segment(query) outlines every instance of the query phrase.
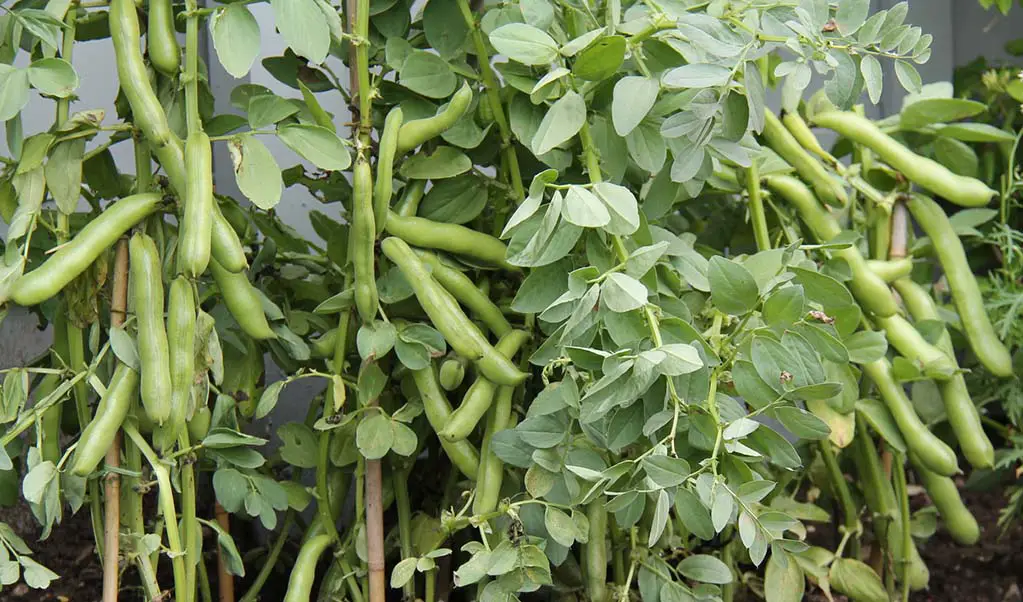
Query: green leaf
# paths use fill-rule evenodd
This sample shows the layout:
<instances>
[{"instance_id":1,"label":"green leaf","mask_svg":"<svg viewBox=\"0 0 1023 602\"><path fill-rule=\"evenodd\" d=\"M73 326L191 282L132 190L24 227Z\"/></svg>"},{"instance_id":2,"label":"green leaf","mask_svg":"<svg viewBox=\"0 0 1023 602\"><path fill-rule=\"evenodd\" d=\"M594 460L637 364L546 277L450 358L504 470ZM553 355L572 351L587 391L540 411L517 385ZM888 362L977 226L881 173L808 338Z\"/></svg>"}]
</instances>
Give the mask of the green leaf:
<instances>
[{"instance_id":1,"label":"green leaf","mask_svg":"<svg viewBox=\"0 0 1023 602\"><path fill-rule=\"evenodd\" d=\"M767 563L765 575L764 590L767 602L800 602L803 598L805 587L805 579L802 571L798 564L791 558L783 562L776 554L772 554Z\"/></svg>"},{"instance_id":2,"label":"green leaf","mask_svg":"<svg viewBox=\"0 0 1023 602\"><path fill-rule=\"evenodd\" d=\"M245 499L249 491L249 482L243 474L233 468L220 468L214 473L212 481L217 500L229 513L235 513L241 510Z\"/></svg>"},{"instance_id":3,"label":"green leaf","mask_svg":"<svg viewBox=\"0 0 1023 602\"><path fill-rule=\"evenodd\" d=\"M678 570L686 577L700 582L718 584L727 584L732 582L733 576L730 569L720 560L713 556L706 554L696 554L686 558L679 563Z\"/></svg>"},{"instance_id":4,"label":"green leaf","mask_svg":"<svg viewBox=\"0 0 1023 602\"><path fill-rule=\"evenodd\" d=\"M509 23L494 30L488 35L491 43L498 52L517 62L527 65L545 65L554 61L558 56L558 45L549 35L537 28L523 23Z\"/></svg>"},{"instance_id":5,"label":"green leaf","mask_svg":"<svg viewBox=\"0 0 1023 602\"><path fill-rule=\"evenodd\" d=\"M27 556L18 556L18 562L23 566L23 575L26 585L34 589L47 589L54 580L59 579L59 575L42 565L33 560Z\"/></svg>"},{"instance_id":6,"label":"green leaf","mask_svg":"<svg viewBox=\"0 0 1023 602\"><path fill-rule=\"evenodd\" d=\"M654 456L643 458L642 464L648 478L656 485L661 488L675 487L685 482L691 472L689 464L684 459L665 456Z\"/></svg>"},{"instance_id":7,"label":"green leaf","mask_svg":"<svg viewBox=\"0 0 1023 602\"><path fill-rule=\"evenodd\" d=\"M715 532L709 510L700 501L696 494L685 488L679 488L676 493L674 503L677 515L687 529L699 538L706 541L711 539L715 536Z\"/></svg>"},{"instance_id":8,"label":"green leaf","mask_svg":"<svg viewBox=\"0 0 1023 602\"><path fill-rule=\"evenodd\" d=\"M624 37L617 35L602 37L590 45L577 55L572 67L572 72L575 77L590 81L600 81L608 78L616 73L624 61L627 45Z\"/></svg>"},{"instance_id":9,"label":"green leaf","mask_svg":"<svg viewBox=\"0 0 1023 602\"><path fill-rule=\"evenodd\" d=\"M376 412L359 422L356 435L356 443L360 452L366 459L375 460L384 457L391 448L395 440L393 424L390 418L382 413Z\"/></svg>"},{"instance_id":10,"label":"green leaf","mask_svg":"<svg viewBox=\"0 0 1023 602\"><path fill-rule=\"evenodd\" d=\"M339 171L347 169L351 164L351 157L347 148L338 136L330 130L319 125L305 124L292 124L279 127L277 132L280 139L292 150L324 171Z\"/></svg>"},{"instance_id":11,"label":"green leaf","mask_svg":"<svg viewBox=\"0 0 1023 602\"><path fill-rule=\"evenodd\" d=\"M905 90L912 93L920 92L922 83L921 76L917 70L910 62L902 60L896 60L894 65L896 76L898 80Z\"/></svg>"},{"instance_id":12,"label":"green leaf","mask_svg":"<svg viewBox=\"0 0 1023 602\"><path fill-rule=\"evenodd\" d=\"M613 90L611 114L614 127L619 136L626 136L638 126L646 116L654 105L660 90L660 84L658 80L651 78L639 76L627 76L617 81Z\"/></svg>"},{"instance_id":13,"label":"green leaf","mask_svg":"<svg viewBox=\"0 0 1023 602\"><path fill-rule=\"evenodd\" d=\"M478 217L487 204L488 200L487 192L479 178L474 175L466 175L442 180L434 183L421 202L417 212L418 216L435 221L448 223L463 224L471 221Z\"/></svg>"},{"instance_id":14,"label":"green leaf","mask_svg":"<svg viewBox=\"0 0 1023 602\"><path fill-rule=\"evenodd\" d=\"M221 63L229 74L236 78L244 78L249 72L253 63L260 53L261 34L258 22L245 4L230 4L216 8L210 19L209 27L215 50Z\"/></svg>"},{"instance_id":15,"label":"green leaf","mask_svg":"<svg viewBox=\"0 0 1023 602\"><path fill-rule=\"evenodd\" d=\"M598 228L607 225L611 219L609 211L599 198L587 189L581 186L573 185L569 189L564 198L564 203L562 214L565 220L580 227L587 227Z\"/></svg>"},{"instance_id":16,"label":"green leaf","mask_svg":"<svg viewBox=\"0 0 1023 602\"><path fill-rule=\"evenodd\" d=\"M1014 139L1014 135L1008 132L991 125L983 123L973 123L967 122L947 125L937 130L939 136L944 136L967 142L988 142L1011 143Z\"/></svg>"},{"instance_id":17,"label":"green leaf","mask_svg":"<svg viewBox=\"0 0 1023 602\"><path fill-rule=\"evenodd\" d=\"M781 423L793 434L804 439L817 440L827 438L831 431L827 424L812 414L796 407L787 406L774 409L774 413Z\"/></svg>"},{"instance_id":18,"label":"green leaf","mask_svg":"<svg viewBox=\"0 0 1023 602\"><path fill-rule=\"evenodd\" d=\"M449 58L457 55L468 39L469 30L456 2L429 2L423 11L422 23L425 35L429 45L433 48L443 57Z\"/></svg>"},{"instance_id":19,"label":"green leaf","mask_svg":"<svg viewBox=\"0 0 1023 602\"><path fill-rule=\"evenodd\" d=\"M733 315L742 315L756 307L759 296L759 290L752 274L742 265L720 256L714 256L709 260L708 277L710 285L712 301L720 310Z\"/></svg>"},{"instance_id":20,"label":"green leaf","mask_svg":"<svg viewBox=\"0 0 1023 602\"><path fill-rule=\"evenodd\" d=\"M295 104L273 94L261 94L250 97L247 110L249 123L253 130L265 128L289 117L299 112L299 107Z\"/></svg>"},{"instance_id":21,"label":"green leaf","mask_svg":"<svg viewBox=\"0 0 1023 602\"><path fill-rule=\"evenodd\" d=\"M661 79L661 83L667 87L680 88L710 88L724 85L730 81L731 75L731 70L720 65L701 63L695 63L677 67L666 72Z\"/></svg>"},{"instance_id":22,"label":"green leaf","mask_svg":"<svg viewBox=\"0 0 1023 602\"><path fill-rule=\"evenodd\" d=\"M870 99L872 103L876 104L880 101L883 85L883 74L881 65L877 58L872 55L865 55L861 58L860 67L861 72Z\"/></svg>"},{"instance_id":23,"label":"green leaf","mask_svg":"<svg viewBox=\"0 0 1023 602\"><path fill-rule=\"evenodd\" d=\"M437 147L430 155L423 152L418 153L403 162L399 170L400 174L411 179L427 179L436 180L453 177L469 171L472 167L472 160L465 154L456 148L448 146Z\"/></svg>"},{"instance_id":24,"label":"green leaf","mask_svg":"<svg viewBox=\"0 0 1023 602\"><path fill-rule=\"evenodd\" d=\"M648 292L645 286L639 281L623 273L615 272L608 275L601 287L601 294L600 298L604 306L614 312L626 312L643 307L647 303Z\"/></svg>"},{"instance_id":25,"label":"green leaf","mask_svg":"<svg viewBox=\"0 0 1023 602\"><path fill-rule=\"evenodd\" d=\"M915 129L934 124L956 121L978 115L987 109L987 105L976 101L959 98L923 98L905 106L900 114L900 126L909 129Z\"/></svg>"},{"instance_id":26,"label":"green leaf","mask_svg":"<svg viewBox=\"0 0 1023 602\"><path fill-rule=\"evenodd\" d=\"M285 380L280 380L272 383L265 388L255 409L254 416L257 420L266 416L274 409L278 401L279 395L288 382Z\"/></svg>"},{"instance_id":27,"label":"green leaf","mask_svg":"<svg viewBox=\"0 0 1023 602\"><path fill-rule=\"evenodd\" d=\"M115 356L123 363L133 370L139 372L139 360L138 351L133 338L122 328L114 326L109 330L110 344Z\"/></svg>"},{"instance_id":28,"label":"green leaf","mask_svg":"<svg viewBox=\"0 0 1023 602\"><path fill-rule=\"evenodd\" d=\"M887 339L881 331L857 331L843 341L849 355L849 361L854 363L865 364L878 360L886 354L888 347Z\"/></svg>"},{"instance_id":29,"label":"green leaf","mask_svg":"<svg viewBox=\"0 0 1023 602\"><path fill-rule=\"evenodd\" d=\"M280 200L283 189L283 181L280 169L269 149L253 135L243 134L231 139L228 144L233 162L237 184L242 193L261 209L269 210L275 207Z\"/></svg>"},{"instance_id":30,"label":"green leaf","mask_svg":"<svg viewBox=\"0 0 1023 602\"><path fill-rule=\"evenodd\" d=\"M394 346L396 339L396 331L393 325L388 322L376 321L368 324L363 324L357 335L357 347L361 357L365 360L376 359L385 356Z\"/></svg>"},{"instance_id":31,"label":"green leaf","mask_svg":"<svg viewBox=\"0 0 1023 602\"><path fill-rule=\"evenodd\" d=\"M544 523L547 530L552 539L563 546L569 547L575 542L575 523L569 515L559 509L552 506L548 506L545 511L544 518Z\"/></svg>"},{"instance_id":32,"label":"green leaf","mask_svg":"<svg viewBox=\"0 0 1023 602\"><path fill-rule=\"evenodd\" d=\"M399 83L410 90L427 97L439 99L448 97L454 92L458 83L458 79L447 62L435 54L417 50L409 54L403 63L399 78Z\"/></svg>"},{"instance_id":33,"label":"green leaf","mask_svg":"<svg viewBox=\"0 0 1023 602\"><path fill-rule=\"evenodd\" d=\"M297 422L290 422L278 428L277 433L283 444L280 450L281 456L284 461L299 468L312 468L316 466L318 455L317 434L305 424Z\"/></svg>"},{"instance_id":34,"label":"green leaf","mask_svg":"<svg viewBox=\"0 0 1023 602\"><path fill-rule=\"evenodd\" d=\"M802 268L790 267L790 271L796 275L795 281L803 286L806 297L821 304L827 312L837 308L843 308L854 303L852 295L842 283L832 277Z\"/></svg>"},{"instance_id":35,"label":"green leaf","mask_svg":"<svg viewBox=\"0 0 1023 602\"><path fill-rule=\"evenodd\" d=\"M44 168L46 184L61 213L68 215L76 211L81 192L82 176L82 166L86 142L84 138L60 142L51 148L49 157Z\"/></svg>"},{"instance_id":36,"label":"green leaf","mask_svg":"<svg viewBox=\"0 0 1023 602\"><path fill-rule=\"evenodd\" d=\"M0 121L7 121L16 116L27 103L29 98L29 76L27 70L0 63Z\"/></svg>"},{"instance_id":37,"label":"green leaf","mask_svg":"<svg viewBox=\"0 0 1023 602\"><path fill-rule=\"evenodd\" d=\"M586 119L586 106L583 97L574 91L569 91L549 108L530 143L535 156L543 155L569 140L578 133Z\"/></svg>"},{"instance_id":38,"label":"green leaf","mask_svg":"<svg viewBox=\"0 0 1023 602\"><path fill-rule=\"evenodd\" d=\"M31 85L42 93L60 98L66 98L72 94L79 84L79 78L72 65L64 59L54 58L44 58L32 62L28 69L28 77Z\"/></svg>"},{"instance_id":39,"label":"green leaf","mask_svg":"<svg viewBox=\"0 0 1023 602\"><path fill-rule=\"evenodd\" d=\"M605 205L611 217L610 222L603 229L609 233L619 235L631 235L638 230L640 223L638 203L632 191L622 186L608 182L601 182L593 185L593 191Z\"/></svg>"},{"instance_id":40,"label":"green leaf","mask_svg":"<svg viewBox=\"0 0 1023 602\"><path fill-rule=\"evenodd\" d=\"M797 285L782 288L777 290L766 299L763 309L763 319L770 326L784 328L800 320L805 314L805 300L802 286Z\"/></svg>"},{"instance_id":41,"label":"green leaf","mask_svg":"<svg viewBox=\"0 0 1023 602\"><path fill-rule=\"evenodd\" d=\"M331 40L329 23L315 0L271 0L274 16L274 23L288 45L298 56L306 58L315 65L321 64L325 59L329 51Z\"/></svg>"},{"instance_id":42,"label":"green leaf","mask_svg":"<svg viewBox=\"0 0 1023 602\"><path fill-rule=\"evenodd\" d=\"M401 588L413 578L416 570L417 563L419 559L416 557L410 557L402 560L393 567L390 579L390 588L395 589Z\"/></svg>"},{"instance_id":43,"label":"green leaf","mask_svg":"<svg viewBox=\"0 0 1023 602\"><path fill-rule=\"evenodd\" d=\"M838 28L842 34L847 36L855 33L866 20L870 12L870 0L843 0L838 3L838 7L835 15L835 21Z\"/></svg>"}]
</instances>

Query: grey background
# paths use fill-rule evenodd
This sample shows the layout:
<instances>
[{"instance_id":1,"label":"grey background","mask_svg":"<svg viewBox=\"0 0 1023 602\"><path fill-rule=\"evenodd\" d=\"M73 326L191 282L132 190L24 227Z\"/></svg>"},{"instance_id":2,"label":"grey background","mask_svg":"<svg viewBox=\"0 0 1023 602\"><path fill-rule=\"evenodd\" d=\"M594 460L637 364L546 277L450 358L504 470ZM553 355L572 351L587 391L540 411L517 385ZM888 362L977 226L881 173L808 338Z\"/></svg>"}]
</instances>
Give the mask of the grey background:
<instances>
[{"instance_id":1,"label":"grey background","mask_svg":"<svg viewBox=\"0 0 1023 602\"><path fill-rule=\"evenodd\" d=\"M968 62L979 56L995 59L1009 58L1003 50L1004 42L1023 35L1023 10L1016 8L1007 18L995 11L983 11L975 0L911 0L908 21L934 36L931 61L918 67L925 83L951 80L954 67ZM72 106L72 112L88 109L106 109L108 125L114 121L113 101L117 86L112 49L107 40L76 44L73 63L80 76L79 98ZM50 335L38 329L36 320L16 306L0 328L0 367L21 365L45 349L50 341ZM228 95L235 86L242 83L260 84L285 97L296 97L299 93L279 83L256 61L249 76L243 80L236 80L225 72L212 53L212 45L203 28L203 53L210 70L210 84L215 97L217 113L232 112ZM330 211L299 187L287 188L278 209L279 215L302 235L317 239L306 216L312 207ZM323 386L314 379L304 379L286 388L277 412L269 418L274 425L303 418L306 401ZM273 27L273 16L269 4L252 4L250 8L260 24L263 42L261 57L281 55L286 45ZM34 96L22 114L26 135L49 129L53 119L54 104ZM234 180L231 162L226 146L217 143L214 154L214 170L218 191L242 199ZM885 88L880 104L870 108L876 116L899 111L904 94L889 65L885 64ZM327 92L318 95L319 102L335 116L338 124L348 123L349 114L339 94ZM274 137L263 137L282 166L292 165L299 159ZM120 167L129 173L133 170L130 144L114 146L113 153ZM342 81L347 82L347 71L337 59L331 58L327 62ZM874 10L890 7L896 0L873 0ZM269 362L268 382L280 378L276 368ZM6 142L0 138L0 152L7 154ZM0 234L5 233L6 226L0 223ZM264 430L269 424L256 425Z\"/></svg>"}]
</instances>

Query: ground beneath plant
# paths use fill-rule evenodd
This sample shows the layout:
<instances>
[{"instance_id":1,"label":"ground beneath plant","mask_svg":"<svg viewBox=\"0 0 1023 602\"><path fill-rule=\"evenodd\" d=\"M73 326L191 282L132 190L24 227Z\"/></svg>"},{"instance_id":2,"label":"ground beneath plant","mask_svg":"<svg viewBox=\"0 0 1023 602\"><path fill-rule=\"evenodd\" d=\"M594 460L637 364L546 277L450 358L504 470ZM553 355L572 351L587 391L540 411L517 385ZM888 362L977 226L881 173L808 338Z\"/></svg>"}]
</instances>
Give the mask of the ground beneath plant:
<instances>
[{"instance_id":1,"label":"ground beneath plant","mask_svg":"<svg viewBox=\"0 0 1023 602\"><path fill-rule=\"evenodd\" d=\"M912 595L912 602L1023 602L1023 525L1018 524L1002 537L997 526L998 511L1004 502L1003 493L992 491L976 493L964 491L962 495L983 528L983 535L978 545L971 547L958 546L941 530L921 547L921 553L930 570L930 590ZM26 540L35 552L34 558L61 576L46 593L31 590L21 583L4 588L0 593L0 602L19 602L26 601L97 602L101 598L102 570L93 552L92 533L87 510L66 518L45 541L38 541L39 529L27 506L0 508L0 520L7 523ZM133 602L142 599L139 590L133 586L129 570L120 600ZM283 594L276 585L286 583L286 577L281 575L269 580L265 600L281 599ZM816 602L826 600L818 591L808 595L807 599ZM835 602L847 602L843 596L836 596ZM239 598L245 584L239 583ZM169 575L163 581L170 582Z\"/></svg>"}]
</instances>

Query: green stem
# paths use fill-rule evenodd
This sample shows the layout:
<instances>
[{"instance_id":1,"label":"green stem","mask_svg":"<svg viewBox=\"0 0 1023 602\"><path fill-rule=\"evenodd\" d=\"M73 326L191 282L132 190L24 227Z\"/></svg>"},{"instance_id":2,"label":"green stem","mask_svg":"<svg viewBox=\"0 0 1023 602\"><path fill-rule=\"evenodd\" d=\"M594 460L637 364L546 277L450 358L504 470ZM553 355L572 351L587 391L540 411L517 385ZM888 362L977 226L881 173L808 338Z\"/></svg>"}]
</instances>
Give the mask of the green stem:
<instances>
[{"instance_id":1,"label":"green stem","mask_svg":"<svg viewBox=\"0 0 1023 602\"><path fill-rule=\"evenodd\" d=\"M908 602L910 581L909 577L910 563L910 551L913 545L911 534L911 528L908 490L904 463L906 459L903 454L894 454L893 463L893 468L896 493L899 503L899 508L902 545L902 556L895 561L901 564L902 571L901 594L902 602Z\"/></svg>"},{"instance_id":2,"label":"green stem","mask_svg":"<svg viewBox=\"0 0 1023 602\"><path fill-rule=\"evenodd\" d=\"M857 510L847 483L840 468L838 461L829 441L825 440L820 442L819 447L823 462L835 491L835 495L842 510L845 530L850 533L857 533L860 529ZM858 538L854 542L855 547L858 543ZM856 555L856 548L851 551Z\"/></svg>"},{"instance_id":3,"label":"green stem","mask_svg":"<svg viewBox=\"0 0 1023 602\"><path fill-rule=\"evenodd\" d=\"M436 594L436 580L437 570L431 570L425 574L425 593L424 602L435 602Z\"/></svg>"},{"instance_id":4,"label":"green stem","mask_svg":"<svg viewBox=\"0 0 1023 602\"><path fill-rule=\"evenodd\" d=\"M289 508L284 518L280 531L279 531L259 572L248 589L238 602L256 602L262 588L273 571L277 563L278 558L286 542L290 530L295 521L295 515L293 510Z\"/></svg>"},{"instance_id":5,"label":"green stem","mask_svg":"<svg viewBox=\"0 0 1023 602\"><path fill-rule=\"evenodd\" d=\"M155 452L133 424L126 422L123 426L124 432L129 436L149 463L158 483L159 505L164 518L168 546L172 559L172 563L175 586L175 602L184 602L188 600L187 592L188 588L187 573L185 565L185 552L183 548L178 525L174 499L174 490L172 486L168 469L161 461Z\"/></svg>"},{"instance_id":6,"label":"green stem","mask_svg":"<svg viewBox=\"0 0 1023 602\"><path fill-rule=\"evenodd\" d=\"M402 560L413 557L411 526L411 506L409 497L408 482L409 472L402 470L398 470L392 462L391 471L392 483L398 522L399 544ZM406 602L412 602L415 598L415 580L410 578L403 588Z\"/></svg>"},{"instance_id":7,"label":"green stem","mask_svg":"<svg viewBox=\"0 0 1023 602\"><path fill-rule=\"evenodd\" d=\"M139 537L145 534L145 530L141 490L142 480L140 476L133 478L133 485L121 488L124 501L121 508L125 518L122 522L128 527L129 531ZM161 592L154 569L147 554L140 553L136 547L134 560L144 592L149 600L159 599ZM127 470L138 475L142 475L142 456L136 445L130 440L125 441L124 450Z\"/></svg>"},{"instance_id":8,"label":"green stem","mask_svg":"<svg viewBox=\"0 0 1023 602\"><path fill-rule=\"evenodd\" d=\"M199 111L198 74L199 30L199 15L195 12L198 8L196 0L185 0L185 10L189 15L186 21L185 46L185 66L183 75L185 92L185 110L187 129L188 134L199 132L202 128Z\"/></svg>"},{"instance_id":9,"label":"green stem","mask_svg":"<svg viewBox=\"0 0 1023 602\"><path fill-rule=\"evenodd\" d=\"M213 602L212 594L207 571L205 563L200 561L198 564L199 580L199 588L202 600L202 602Z\"/></svg>"},{"instance_id":10,"label":"green stem","mask_svg":"<svg viewBox=\"0 0 1023 602\"><path fill-rule=\"evenodd\" d=\"M754 160L746 173L750 215L754 236L758 251L763 251L771 248L770 240L759 177L759 168Z\"/></svg>"},{"instance_id":11,"label":"green stem","mask_svg":"<svg viewBox=\"0 0 1023 602\"><path fill-rule=\"evenodd\" d=\"M200 536L200 526L197 521L195 472L194 467L194 458L185 456L180 463L180 480L182 505L181 518L182 528L185 538L184 543L186 570L186 581L187 587L186 600L190 602L194 601L196 586L196 571L201 555L202 540ZM189 447L188 433L186 428L182 428L178 441L179 447L184 449Z\"/></svg>"},{"instance_id":12,"label":"green stem","mask_svg":"<svg viewBox=\"0 0 1023 602\"><path fill-rule=\"evenodd\" d=\"M90 479L87 483L92 528L95 536L94 541L97 548L98 556L102 560L104 552L103 547L103 514L99 479ZM85 361L84 343L82 330L69 319L67 326L68 345L70 366L73 371L79 374L86 372L88 368ZM80 429L84 429L91 421L91 413L88 403L88 395L87 386L84 378L78 380L72 388ZM59 215L66 220L67 215Z\"/></svg>"},{"instance_id":13,"label":"green stem","mask_svg":"<svg viewBox=\"0 0 1023 602\"><path fill-rule=\"evenodd\" d=\"M602 182L602 173L600 167L600 161L590 129L588 119L585 119L579 133L581 142L583 149L583 157L589 180L591 184L596 184ZM620 258L623 261L628 257Z\"/></svg>"},{"instance_id":14,"label":"green stem","mask_svg":"<svg viewBox=\"0 0 1023 602\"><path fill-rule=\"evenodd\" d=\"M521 203L525 197L520 168L512 140L511 130L500 97L500 86L494 73L479 24L476 20L468 0L457 0L458 5L466 24L469 28L477 58L486 96L501 138L503 147L502 154L507 164L510 182L517 202Z\"/></svg>"}]
</instances>

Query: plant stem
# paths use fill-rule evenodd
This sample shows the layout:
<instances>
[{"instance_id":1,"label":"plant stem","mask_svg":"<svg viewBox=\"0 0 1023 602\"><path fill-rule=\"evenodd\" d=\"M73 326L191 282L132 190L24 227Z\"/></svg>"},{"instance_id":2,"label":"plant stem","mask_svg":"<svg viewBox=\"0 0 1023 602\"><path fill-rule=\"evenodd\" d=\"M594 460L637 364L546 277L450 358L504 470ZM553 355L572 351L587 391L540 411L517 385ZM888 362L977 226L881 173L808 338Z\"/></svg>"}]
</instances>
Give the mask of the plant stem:
<instances>
[{"instance_id":1,"label":"plant stem","mask_svg":"<svg viewBox=\"0 0 1023 602\"><path fill-rule=\"evenodd\" d=\"M217 560L218 558L218 592L219 602L235 602L234 580L232 575L228 572L226 560L218 545ZM230 516L218 501L215 505L215 516L218 523L225 533L230 534Z\"/></svg>"},{"instance_id":2,"label":"plant stem","mask_svg":"<svg viewBox=\"0 0 1023 602\"><path fill-rule=\"evenodd\" d=\"M185 597L186 602L191 602L195 599L196 583L196 570L201 558L202 542L200 527L197 520L195 475L194 466L194 458L190 456L181 457L179 465L181 493L181 522L184 535L184 544L186 571L186 581L187 591ZM188 432L187 428L182 428L178 440L179 447L186 450L189 446Z\"/></svg>"},{"instance_id":3,"label":"plant stem","mask_svg":"<svg viewBox=\"0 0 1023 602\"><path fill-rule=\"evenodd\" d=\"M124 449L127 470L140 476L134 478L134 484L130 487L122 489L122 515L129 531L140 538L145 532L141 490L142 478L142 470L141 455L137 447L130 440L124 441ZM134 553L134 559L142 587L146 594L147 599L153 600L158 598L161 592L154 569L147 554L142 554L137 547Z\"/></svg>"},{"instance_id":4,"label":"plant stem","mask_svg":"<svg viewBox=\"0 0 1023 602\"><path fill-rule=\"evenodd\" d=\"M202 602L213 602L207 569L205 563L200 561L198 564L198 583Z\"/></svg>"},{"instance_id":5,"label":"plant stem","mask_svg":"<svg viewBox=\"0 0 1023 602\"><path fill-rule=\"evenodd\" d=\"M909 602L909 578L910 552L912 545L909 500L905 468L904 464L906 459L903 454L896 454L893 464L896 494L899 502L899 507L902 547L902 557L895 560L900 564L902 569L901 596L902 602Z\"/></svg>"},{"instance_id":6,"label":"plant stem","mask_svg":"<svg viewBox=\"0 0 1023 602\"><path fill-rule=\"evenodd\" d=\"M747 170L746 174L750 216L755 240L758 251L763 251L771 248L770 240L759 177L759 169L755 160Z\"/></svg>"},{"instance_id":7,"label":"plant stem","mask_svg":"<svg viewBox=\"0 0 1023 602\"><path fill-rule=\"evenodd\" d=\"M199 26L199 16L196 12L197 8L197 0L185 0L185 11L189 15L186 20L185 47L185 61L183 77L185 92L185 112L188 134L199 132L202 128L199 110L198 76Z\"/></svg>"},{"instance_id":8,"label":"plant stem","mask_svg":"<svg viewBox=\"0 0 1023 602\"><path fill-rule=\"evenodd\" d=\"M408 486L408 471L398 470L392 462L391 469L392 483L397 513L399 540L399 544L402 560L413 557L411 527L411 509ZM415 580L410 578L403 588L405 602L412 602L415 598Z\"/></svg>"},{"instance_id":9,"label":"plant stem","mask_svg":"<svg viewBox=\"0 0 1023 602\"><path fill-rule=\"evenodd\" d=\"M168 469L161 461L156 453L132 423L126 423L123 428L125 432L139 449L150 465L158 484L159 506L164 518L167 541L172 563L175 586L175 602L186 602L187 581L184 552L179 531L174 499L174 490L172 486Z\"/></svg>"},{"instance_id":10,"label":"plant stem","mask_svg":"<svg viewBox=\"0 0 1023 602\"><path fill-rule=\"evenodd\" d=\"M896 200L892 208L890 226L890 245L888 254L891 259L900 259L906 257L907 253L908 240L908 222L909 224L908 212L904 202L900 200Z\"/></svg>"},{"instance_id":11,"label":"plant stem","mask_svg":"<svg viewBox=\"0 0 1023 602\"><path fill-rule=\"evenodd\" d=\"M279 556L286 542L290 530L295 520L295 515L293 510L289 508L284 518L280 531L279 531L259 572L248 589L238 602L255 602L258 598L259 593L275 567Z\"/></svg>"},{"instance_id":12,"label":"plant stem","mask_svg":"<svg viewBox=\"0 0 1023 602\"><path fill-rule=\"evenodd\" d=\"M847 533L854 533L860 531L860 524L858 518L858 514L847 483L840 468L836 455L832 449L829 441L825 439L819 443L819 449L829 477L842 510L844 521L844 526ZM854 539L854 545L858 544L858 539ZM855 547L852 551L855 557L856 551Z\"/></svg>"},{"instance_id":13,"label":"plant stem","mask_svg":"<svg viewBox=\"0 0 1023 602\"><path fill-rule=\"evenodd\" d=\"M425 589L424 602L435 602L436 592L436 582L437 570L433 569L425 574Z\"/></svg>"},{"instance_id":14,"label":"plant stem","mask_svg":"<svg viewBox=\"0 0 1023 602\"><path fill-rule=\"evenodd\" d=\"M489 104L502 141L502 156L507 165L510 182L515 196L516 202L521 203L525 197L520 168L512 140L510 126L500 99L500 86L493 71L479 24L476 20L468 0L456 0L466 24L469 28L477 58L487 100Z\"/></svg>"},{"instance_id":15,"label":"plant stem","mask_svg":"<svg viewBox=\"0 0 1023 602\"><path fill-rule=\"evenodd\" d=\"M117 602L119 591L119 562L120 508L120 475L116 469L120 464L121 434L118 432L106 454L105 462L107 467L111 468L104 479L104 504L105 508L104 529L104 549L106 553L103 558L103 602ZM114 274L111 299L110 320L113 327L121 327L124 323L126 314L128 278L128 250L127 239L122 237L118 242L114 264Z\"/></svg>"}]
</instances>

